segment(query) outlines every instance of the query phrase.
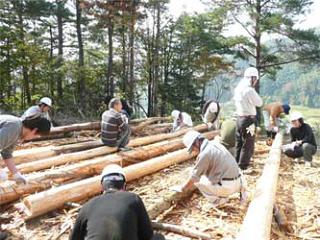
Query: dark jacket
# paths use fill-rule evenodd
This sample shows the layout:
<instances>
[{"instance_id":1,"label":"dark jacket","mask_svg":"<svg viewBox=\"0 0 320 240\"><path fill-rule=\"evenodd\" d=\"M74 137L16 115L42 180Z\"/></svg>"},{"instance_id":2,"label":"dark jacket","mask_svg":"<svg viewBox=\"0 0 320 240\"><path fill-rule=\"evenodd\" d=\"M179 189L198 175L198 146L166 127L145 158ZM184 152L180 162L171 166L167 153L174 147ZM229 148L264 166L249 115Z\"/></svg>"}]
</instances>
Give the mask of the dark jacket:
<instances>
[{"instance_id":1,"label":"dark jacket","mask_svg":"<svg viewBox=\"0 0 320 240\"><path fill-rule=\"evenodd\" d=\"M94 198L84 205L78 216L72 232L70 236L70 240L150 240L153 235L153 231L150 220L144 205L139 196L133 193L121 191L113 191L111 190L103 194Z\"/></svg>"},{"instance_id":2,"label":"dark jacket","mask_svg":"<svg viewBox=\"0 0 320 240\"><path fill-rule=\"evenodd\" d=\"M311 127L307 124L306 123L302 123L301 127L297 128L291 128L290 133L292 142L295 141L302 140L302 143L308 143L314 145L315 147L317 146L314 134Z\"/></svg>"}]
</instances>

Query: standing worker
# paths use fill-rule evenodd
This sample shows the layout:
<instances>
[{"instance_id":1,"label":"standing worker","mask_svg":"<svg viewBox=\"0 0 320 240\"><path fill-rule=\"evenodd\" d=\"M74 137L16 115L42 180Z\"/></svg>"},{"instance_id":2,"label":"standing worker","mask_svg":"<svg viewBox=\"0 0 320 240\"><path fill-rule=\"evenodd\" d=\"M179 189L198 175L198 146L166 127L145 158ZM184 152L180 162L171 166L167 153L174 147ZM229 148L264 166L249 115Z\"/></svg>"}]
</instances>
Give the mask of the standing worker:
<instances>
[{"instance_id":1,"label":"standing worker","mask_svg":"<svg viewBox=\"0 0 320 240\"><path fill-rule=\"evenodd\" d=\"M270 139L274 139L276 134L279 130L280 120L279 118L282 113L288 115L290 110L290 106L288 104L284 104L277 102L276 102L265 105L263 108L264 125L267 133L267 137Z\"/></svg>"},{"instance_id":2,"label":"standing worker","mask_svg":"<svg viewBox=\"0 0 320 240\"><path fill-rule=\"evenodd\" d=\"M218 119L220 111L220 104L214 100L208 100L204 105L202 109L202 118L204 123L208 125L208 128L214 130L219 128L219 119Z\"/></svg>"},{"instance_id":3,"label":"standing worker","mask_svg":"<svg viewBox=\"0 0 320 240\"><path fill-rule=\"evenodd\" d=\"M190 115L185 112L182 112L177 110L173 110L171 114L174 120L173 125L173 130L174 132L186 127L192 127L193 125L192 119Z\"/></svg>"},{"instance_id":4,"label":"standing worker","mask_svg":"<svg viewBox=\"0 0 320 240\"><path fill-rule=\"evenodd\" d=\"M140 197L134 193L126 192L126 178L123 170L119 165L111 164L105 167L101 175L101 183L103 194L94 198L84 205L80 211L77 218L72 232L69 239L72 240L130 240L148 240L165 239L161 236L154 234L148 214Z\"/></svg>"},{"instance_id":5,"label":"standing worker","mask_svg":"<svg viewBox=\"0 0 320 240\"><path fill-rule=\"evenodd\" d=\"M109 103L109 110L105 111L102 116L101 129L102 142L106 145L112 147L117 147L124 150L130 149L125 147L128 144L131 132L130 128L128 124L128 120L126 116L121 113L122 108L122 104L120 98L112 98Z\"/></svg>"},{"instance_id":6,"label":"standing worker","mask_svg":"<svg viewBox=\"0 0 320 240\"><path fill-rule=\"evenodd\" d=\"M52 101L51 99L47 97L44 97L40 99L39 104L31 107L27 109L21 118L23 119L30 118L35 118L40 116L45 118L51 122L51 119L49 113L52 107Z\"/></svg>"},{"instance_id":7,"label":"standing worker","mask_svg":"<svg viewBox=\"0 0 320 240\"><path fill-rule=\"evenodd\" d=\"M240 168L244 170L248 168L251 158L254 152L255 128L257 121L256 115L257 115L256 107L261 107L263 103L262 99L255 90L255 86L257 85L259 78L259 74L257 69L253 67L250 67L245 70L243 79L239 83L235 89L234 97L236 109L237 118L236 125L236 160L238 163Z\"/></svg>"},{"instance_id":8,"label":"standing worker","mask_svg":"<svg viewBox=\"0 0 320 240\"><path fill-rule=\"evenodd\" d=\"M48 134L51 126L49 121L45 118L39 117L31 119L26 119L22 120L14 116L8 115L0 115L0 147L1 155L6 165L9 170L13 175L15 181L19 183L26 183L26 178L20 173L16 167L12 158L12 153L19 139L22 140L30 140L39 136ZM6 173L0 171L0 180L6 180Z\"/></svg>"},{"instance_id":9,"label":"standing worker","mask_svg":"<svg viewBox=\"0 0 320 240\"><path fill-rule=\"evenodd\" d=\"M239 168L234 158L224 146L215 141L209 141L202 136L199 132L192 130L187 132L183 138L183 142L190 154L194 151L197 155L197 159L191 175L187 181L181 186L174 187L171 189L181 193L191 188L193 183L199 190L213 205L218 206L224 203L228 200L228 197L234 193L240 193L241 199L244 202L247 198L247 196L244 177L240 172Z\"/></svg>"},{"instance_id":10,"label":"standing worker","mask_svg":"<svg viewBox=\"0 0 320 240\"><path fill-rule=\"evenodd\" d=\"M291 142L290 147L286 146L284 150L285 155L291 158L298 158L303 157L305 162L305 166L310 167L312 166L312 159L317 150L317 146L314 134L310 125L304 122L302 114L299 112L293 112L290 117L292 127L290 131L291 138Z\"/></svg>"}]
</instances>

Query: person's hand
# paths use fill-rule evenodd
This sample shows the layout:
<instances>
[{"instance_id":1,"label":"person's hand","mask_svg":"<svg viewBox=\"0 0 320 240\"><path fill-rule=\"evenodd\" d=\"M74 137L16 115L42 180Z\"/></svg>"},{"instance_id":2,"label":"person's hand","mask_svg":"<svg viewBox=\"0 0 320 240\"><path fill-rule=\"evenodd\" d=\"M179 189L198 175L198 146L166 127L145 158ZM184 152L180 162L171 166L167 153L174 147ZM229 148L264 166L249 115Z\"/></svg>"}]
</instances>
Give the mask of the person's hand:
<instances>
[{"instance_id":1,"label":"person's hand","mask_svg":"<svg viewBox=\"0 0 320 240\"><path fill-rule=\"evenodd\" d=\"M173 186L169 188L170 190L175 192L182 193L183 191L183 189L181 185L175 185L177 186Z\"/></svg>"},{"instance_id":2,"label":"person's hand","mask_svg":"<svg viewBox=\"0 0 320 240\"><path fill-rule=\"evenodd\" d=\"M278 133L279 131L279 129L276 125L273 129L274 132Z\"/></svg>"},{"instance_id":3,"label":"person's hand","mask_svg":"<svg viewBox=\"0 0 320 240\"><path fill-rule=\"evenodd\" d=\"M22 184L20 183L24 184L27 184L27 179L19 172L18 172L14 174L14 180L15 180L17 184Z\"/></svg>"},{"instance_id":4,"label":"person's hand","mask_svg":"<svg viewBox=\"0 0 320 240\"><path fill-rule=\"evenodd\" d=\"M302 140L298 140L300 141L296 141L296 146L298 146L302 145Z\"/></svg>"}]
</instances>

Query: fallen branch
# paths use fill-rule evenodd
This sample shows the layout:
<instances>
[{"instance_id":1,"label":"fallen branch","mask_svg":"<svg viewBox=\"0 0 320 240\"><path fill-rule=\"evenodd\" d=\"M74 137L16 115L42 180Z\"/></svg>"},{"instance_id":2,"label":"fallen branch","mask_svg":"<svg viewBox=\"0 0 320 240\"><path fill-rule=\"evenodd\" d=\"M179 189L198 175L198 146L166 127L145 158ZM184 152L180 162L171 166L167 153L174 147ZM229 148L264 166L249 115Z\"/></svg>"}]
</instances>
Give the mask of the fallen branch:
<instances>
[{"instance_id":1,"label":"fallen branch","mask_svg":"<svg viewBox=\"0 0 320 240\"><path fill-rule=\"evenodd\" d=\"M155 229L162 230L170 232L178 233L180 235L193 238L206 240L210 240L213 238L208 234L204 233L197 230L191 230L191 229L171 224L155 222L156 221L152 221L152 227Z\"/></svg>"}]
</instances>

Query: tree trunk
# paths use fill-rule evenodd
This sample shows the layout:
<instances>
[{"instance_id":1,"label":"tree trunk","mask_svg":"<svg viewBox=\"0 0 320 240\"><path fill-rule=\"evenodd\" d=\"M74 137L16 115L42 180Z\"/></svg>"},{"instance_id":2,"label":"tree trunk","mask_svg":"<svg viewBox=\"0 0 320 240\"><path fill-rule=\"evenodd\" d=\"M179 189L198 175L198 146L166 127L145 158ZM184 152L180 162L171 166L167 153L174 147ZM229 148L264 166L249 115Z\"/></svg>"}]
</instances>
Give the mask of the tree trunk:
<instances>
[{"instance_id":1,"label":"tree trunk","mask_svg":"<svg viewBox=\"0 0 320 240\"><path fill-rule=\"evenodd\" d=\"M161 14L160 2L158 0L156 3L156 10L157 14L156 21L156 35L155 39L154 56L154 76L153 80L154 80L152 85L153 89L152 88L153 95L152 93L153 99L153 114L155 117L158 113L158 84L160 80L160 65L159 60L160 36Z\"/></svg>"},{"instance_id":2,"label":"tree trunk","mask_svg":"<svg viewBox=\"0 0 320 240\"><path fill-rule=\"evenodd\" d=\"M250 204L245 217L239 233L236 239L239 240L255 239L264 240L270 239L271 227L274 206L277 188L278 177L281 158L281 149L283 138L281 134L277 134L276 138L272 146L272 148L266 161L261 177L258 179L255 191L255 195L252 200Z\"/></svg>"},{"instance_id":3,"label":"tree trunk","mask_svg":"<svg viewBox=\"0 0 320 240\"><path fill-rule=\"evenodd\" d=\"M129 28L129 55L129 87L130 85L129 94L129 99L128 99L131 105L134 101L135 95L135 88L134 69L134 65L135 67L134 60L135 60L134 55L134 47L135 31L136 11L135 0L131 0L131 10Z\"/></svg>"},{"instance_id":4,"label":"tree trunk","mask_svg":"<svg viewBox=\"0 0 320 240\"><path fill-rule=\"evenodd\" d=\"M19 1L18 4L18 16L20 36L20 40L23 45L23 47L21 51L22 63L23 82L24 96L25 98L26 96L27 104L30 105L31 105L31 98L30 87L28 70L26 56L26 51L24 47L26 45L25 38L24 28L23 13L23 7L22 5L23 3ZM24 108L25 99L23 99L23 106Z\"/></svg>"},{"instance_id":5,"label":"tree trunk","mask_svg":"<svg viewBox=\"0 0 320 240\"><path fill-rule=\"evenodd\" d=\"M82 19L82 9L81 11L79 0L76 0L76 20L77 38L79 50L78 61L79 72L78 75L78 95L79 99L80 107L82 111L85 111L86 96L85 95L85 83L84 56L83 44L82 35L81 23Z\"/></svg>"},{"instance_id":6,"label":"tree trunk","mask_svg":"<svg viewBox=\"0 0 320 240\"><path fill-rule=\"evenodd\" d=\"M109 48L108 57L108 63L107 74L107 78L106 91L108 95L109 96L113 97L114 95L114 87L113 68L113 26L112 17L109 16L108 29L108 50Z\"/></svg>"},{"instance_id":7,"label":"tree trunk","mask_svg":"<svg viewBox=\"0 0 320 240\"><path fill-rule=\"evenodd\" d=\"M57 6L57 14L58 34L58 65L57 84L57 92L60 105L61 103L62 105L63 89L63 83L62 85L63 77L62 71L63 59L63 16L62 18L63 12L63 4L65 4L61 1L56 0Z\"/></svg>"}]
</instances>

